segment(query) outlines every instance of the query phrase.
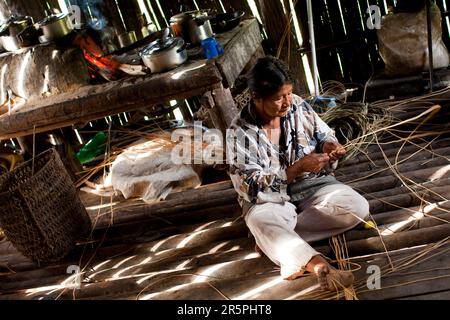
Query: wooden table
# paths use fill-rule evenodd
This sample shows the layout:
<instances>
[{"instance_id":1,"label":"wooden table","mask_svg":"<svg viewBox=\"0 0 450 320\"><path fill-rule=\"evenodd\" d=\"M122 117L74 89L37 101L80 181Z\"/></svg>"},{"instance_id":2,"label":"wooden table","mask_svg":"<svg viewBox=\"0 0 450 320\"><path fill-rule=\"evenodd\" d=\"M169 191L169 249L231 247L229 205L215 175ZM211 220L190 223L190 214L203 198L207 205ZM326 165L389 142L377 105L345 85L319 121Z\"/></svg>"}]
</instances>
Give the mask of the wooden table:
<instances>
[{"instance_id":1,"label":"wooden table","mask_svg":"<svg viewBox=\"0 0 450 320\"><path fill-rule=\"evenodd\" d=\"M226 33L217 36L218 41L225 45L225 53L216 59L208 60L190 60L185 64L169 72L138 77L130 77L117 81L96 85L90 85L82 87L76 90L29 102L19 108L14 109L11 113L0 116L0 140L43 132L72 125L83 125L90 121L127 111L135 110L141 108L172 100L189 98L195 96L205 95L205 100L215 126L223 130L230 122L237 112L229 88L252 58L263 54L261 47L262 40L258 24L254 18L242 22L240 26Z\"/></svg>"}]
</instances>

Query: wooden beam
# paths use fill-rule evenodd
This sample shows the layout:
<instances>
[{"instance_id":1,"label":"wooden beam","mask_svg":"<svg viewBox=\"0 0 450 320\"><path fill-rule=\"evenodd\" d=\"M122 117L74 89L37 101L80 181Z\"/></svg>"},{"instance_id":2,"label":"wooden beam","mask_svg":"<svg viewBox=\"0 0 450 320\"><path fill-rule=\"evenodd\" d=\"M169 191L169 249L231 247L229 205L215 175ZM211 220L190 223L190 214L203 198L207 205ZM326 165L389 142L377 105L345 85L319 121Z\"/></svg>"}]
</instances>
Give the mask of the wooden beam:
<instances>
[{"instance_id":1,"label":"wooden beam","mask_svg":"<svg viewBox=\"0 0 450 320\"><path fill-rule=\"evenodd\" d=\"M73 125L83 125L90 121L102 118L106 116L150 106L170 100L182 99L201 95L206 92L221 88L222 79L227 86L232 84L262 42L257 21L252 19L242 21L240 27L216 37L225 45L225 52L221 57L211 60L193 60L169 72L141 77L135 77L93 86L86 86L79 88L75 91L62 93L39 101L29 101L24 106L15 108L10 116L6 114L0 116L0 140L42 132ZM219 99L227 102L231 101L224 90L224 99Z\"/></svg>"},{"instance_id":2,"label":"wooden beam","mask_svg":"<svg viewBox=\"0 0 450 320\"><path fill-rule=\"evenodd\" d=\"M381 198L377 198L373 199L370 195L365 195L366 199L369 199L370 211L372 214L376 214L387 211L393 210L404 207L408 207L418 205L423 201L414 193L408 193L402 188L396 188L391 191L387 192L385 196ZM427 190L427 195L421 194L422 198L429 200L441 201L450 195L450 189L448 185L444 186L438 187L431 187L429 192ZM433 191L435 194L431 194L430 191ZM436 196L437 193L440 197Z\"/></svg>"},{"instance_id":3,"label":"wooden beam","mask_svg":"<svg viewBox=\"0 0 450 320\"><path fill-rule=\"evenodd\" d=\"M409 297L401 298L395 297L395 299L400 300L450 300L450 289L448 290L442 291L438 291L430 293L430 289L428 285L427 286L427 292L428 293L416 295L418 294L412 295L407 296Z\"/></svg>"},{"instance_id":4,"label":"wooden beam","mask_svg":"<svg viewBox=\"0 0 450 320\"><path fill-rule=\"evenodd\" d=\"M232 300L241 297L245 294L245 299L269 300L274 299L318 299L319 295L324 299L335 299L337 292L320 292L316 290L317 281L315 277L307 274L305 276L293 281L281 281L279 275L271 273L266 273L259 276L232 279L224 281L219 279L209 281L214 288L205 284L193 283L178 290L161 292L151 299L225 299L213 289L218 289ZM366 283L368 264L372 263L380 255L376 254L367 256L362 259L352 260L359 264L363 264L361 270L355 273L357 281L361 280ZM404 257L407 255L412 256L420 251L416 248L391 253L391 257L396 260ZM435 264L445 268L445 261L442 261L443 255L433 258ZM422 270L430 269L422 263L418 266ZM359 295L357 290L358 298L364 299L365 297ZM265 290L256 290L264 286ZM429 255L435 254L435 251L431 251ZM269 285L263 286L266 284L273 284Z\"/></svg>"},{"instance_id":5,"label":"wooden beam","mask_svg":"<svg viewBox=\"0 0 450 320\"><path fill-rule=\"evenodd\" d=\"M367 152L358 154L357 156L352 159L340 163L340 168L347 167L375 160L383 159L383 153L379 150L367 150ZM450 145L450 139L446 138L447 139L442 139L432 142L423 152L433 151L440 148L449 147ZM421 143L415 142L418 146L407 143L402 149L400 154L404 157L404 155L409 154L409 155L420 150L419 146L424 147L429 143ZM400 146L393 148L387 148L384 146L382 146L384 152L386 156L391 158L397 154L400 148Z\"/></svg>"},{"instance_id":6,"label":"wooden beam","mask_svg":"<svg viewBox=\"0 0 450 320\"><path fill-rule=\"evenodd\" d=\"M186 213L186 216L192 217L190 222L182 214L176 215L183 221L176 222L174 217L169 217L169 219L157 219L133 223L123 224L113 227L105 229L95 229L88 241L91 245L95 242L110 246L114 244L127 243L148 243L152 241L156 243L169 237L176 243L180 243L188 237L193 237L200 229L203 236L207 231L217 229L218 230L225 225L229 224L238 219L241 211L234 206L226 206L226 207L204 212L210 214L206 216L199 211L199 217L192 214Z\"/></svg>"},{"instance_id":7,"label":"wooden beam","mask_svg":"<svg viewBox=\"0 0 450 320\"><path fill-rule=\"evenodd\" d=\"M364 193L370 193L379 191L398 187L402 185L403 183L398 177L394 175L387 176L374 178L348 184L353 188L359 192ZM449 165L444 165L435 167L402 173L403 179L410 179L416 183L423 183L429 181L433 177L435 173L442 169L444 169ZM442 174L441 179L450 177L450 172L445 172L445 170Z\"/></svg>"},{"instance_id":8,"label":"wooden beam","mask_svg":"<svg viewBox=\"0 0 450 320\"><path fill-rule=\"evenodd\" d=\"M216 264L216 270L207 272L211 266L202 266L183 269L178 270L174 269L168 272L151 274L150 276L146 276L138 275L134 277L123 278L119 278L113 281L102 282L87 284L82 284L82 288L74 292L77 299L84 298L103 296L103 297L120 294L128 294L135 293L136 295L144 289L147 294L153 292L172 287L181 283L189 283L198 279L198 275L204 273L208 274L207 279L212 278L230 279L236 277L253 276L260 271L263 271L273 267L273 263L268 258L252 258L248 259ZM22 294L26 294L25 290L10 296L3 295L2 298L26 298ZM72 290L65 290L61 297L66 298L72 297ZM28 299L45 295L45 292L27 295Z\"/></svg>"},{"instance_id":9,"label":"wooden beam","mask_svg":"<svg viewBox=\"0 0 450 320\"><path fill-rule=\"evenodd\" d=\"M125 279L105 283L91 284L85 287L82 291L78 291L79 297L86 298L90 296L94 297L100 295L99 290L104 290L102 295L108 294L113 295L118 294L122 294L140 291L144 284L137 287L130 287L131 284L137 282L131 278L129 280ZM252 272L258 271L267 273L273 266L266 258L259 258L247 263L242 263L235 261L230 264L234 265L235 264L244 270L233 273L233 276L237 277L241 275L248 275L249 269ZM189 266L194 267L204 266L216 263L223 263L223 259L233 259L243 254L247 255L243 252L235 252L227 254L227 253L201 257L189 263ZM168 277L169 282L163 282L150 288L147 293L163 290L165 288L179 284L179 281ZM130 276L127 262L121 264L121 269L112 270L104 274L99 273L99 280L117 273L124 268L127 268L127 273L121 276ZM136 265L135 270L139 274L149 273L157 267L151 263L144 265ZM41 286L48 281L52 281L52 278L39 282L30 282L27 280L21 285L29 285L34 283L37 286ZM172 256L174 252L167 252L167 258L166 262L173 261L176 265L177 259ZM388 246L393 243L395 245L400 245L393 242L397 240L387 237L385 240ZM420 240L414 235L410 236L415 240L409 243L412 245ZM195 271L191 268L186 270L181 270L185 273L190 273ZM219 275L221 274L228 277L227 271L221 270ZM125 256L122 258L115 259L114 265L115 264L127 257ZM14 284L9 285L4 285L4 289L13 288ZM179 273L175 271L167 275L172 275L183 274L183 272ZM161 278L157 276L152 278L152 280L147 283L151 283L155 280ZM437 235L441 233L437 230L429 230L427 231L434 231ZM353 247L352 242L348 242L349 249ZM186 277L182 282L189 281L190 277ZM318 248L319 251L323 252L328 250L323 250L323 248ZM207 270L212 266L208 266L208 268L201 268L201 270ZM122 285L126 287L126 291L123 291ZM255 265L259 265L257 269L253 269ZM159 261L160 264L165 265L163 261ZM201 271L196 269L195 273L199 273ZM61 275L61 281L66 275ZM203 251L196 250L199 252L204 252L205 248L203 248ZM97 278L93 273L92 278ZM53 273L49 270L51 275ZM190 252L192 255L194 252ZM180 259L182 256L178 256Z\"/></svg>"},{"instance_id":10,"label":"wooden beam","mask_svg":"<svg viewBox=\"0 0 450 320\"><path fill-rule=\"evenodd\" d=\"M450 224L444 224L436 226L428 228L420 229L384 236L382 241L379 236L377 236L365 239L351 241L347 242L347 247L348 251L351 256L365 255L371 253L382 252L400 249L406 247L411 247L436 242L446 238L450 235ZM331 253L329 247L324 247L319 250L327 255Z\"/></svg>"},{"instance_id":11,"label":"wooden beam","mask_svg":"<svg viewBox=\"0 0 450 320\"><path fill-rule=\"evenodd\" d=\"M237 246L242 249L254 246L254 241L246 237L237 238L235 237L230 239L215 241L194 247L173 248L168 250L153 252L150 251L154 247L154 243L125 243L109 246L102 245L99 249L97 246L79 245L77 249L67 257L62 260L47 266L38 266L30 260L22 256L16 255L3 256L0 265L5 264L4 271L1 267L2 272L8 272L7 266L17 274L31 272L42 269L54 268L58 266L66 266L76 264L86 267L94 266L101 263L103 269L112 267L120 262L123 267L125 267L133 265L133 260L125 262L122 260L131 256L148 258L152 262L165 260L183 256L190 256L201 255L214 250L213 252L222 252L231 250ZM2 277L7 278L14 275L13 273Z\"/></svg>"},{"instance_id":12,"label":"wooden beam","mask_svg":"<svg viewBox=\"0 0 450 320\"><path fill-rule=\"evenodd\" d=\"M353 174L356 172L362 172L366 174L370 173L371 170L375 171L381 169L388 167L387 161L383 157L383 159L376 160L369 162L365 162L347 167L339 168L336 173L339 175L346 176ZM400 153L398 160L408 159L400 164L398 167L402 165L407 164L421 160L429 160L433 155L427 150L423 150L413 155L406 153ZM445 148L433 149L433 153L444 156L450 153L450 147L443 147ZM393 165L395 162L396 153L388 157L389 160ZM420 168L421 166L417 164L417 168Z\"/></svg>"},{"instance_id":13,"label":"wooden beam","mask_svg":"<svg viewBox=\"0 0 450 320\"><path fill-rule=\"evenodd\" d=\"M178 199L167 201L159 202L152 204L146 204L143 202L137 202L123 206L119 205L113 209L113 212L108 211L103 214L102 215L97 222L97 226L106 226L113 222L113 224L135 221L151 218L157 216L162 217L166 214L204 208L221 205L232 204L237 202L237 195L235 189L229 189L224 191L218 191L207 194L199 195L185 199Z\"/></svg>"},{"instance_id":14,"label":"wooden beam","mask_svg":"<svg viewBox=\"0 0 450 320\"><path fill-rule=\"evenodd\" d=\"M392 226L392 234L398 234L404 230L415 230L428 228L444 224L445 223L450 224L450 215L447 213L443 213L439 214L435 214L431 217L427 217L415 220L397 221L402 223L396 228ZM345 233L345 237L346 241L351 241L363 239L373 237L379 236L378 230L373 229L368 230L352 230ZM378 225L379 228L384 229L389 226ZM443 222L443 220L447 222Z\"/></svg>"},{"instance_id":15,"label":"wooden beam","mask_svg":"<svg viewBox=\"0 0 450 320\"><path fill-rule=\"evenodd\" d=\"M220 85L222 78L214 64L204 60L199 61L192 61L176 69L166 73L131 78L99 85L83 87L75 92L65 93L37 102L28 105L15 111L10 115L0 116L0 139L4 139L32 134L34 126L36 133L76 124L80 124L109 115L149 106L166 101L195 96L216 88Z\"/></svg>"},{"instance_id":16,"label":"wooden beam","mask_svg":"<svg viewBox=\"0 0 450 320\"><path fill-rule=\"evenodd\" d=\"M394 174L392 170L386 165L376 168L370 171L354 171L358 173L350 173L346 175L342 174L338 170L336 173L336 178L340 181L346 183L352 182L356 180L367 180L380 177L389 176ZM413 171L417 170L426 164L427 167L436 167L444 165L448 165L448 160L444 158L440 157L436 157L432 160L428 160L430 156L425 156L420 159L416 161L406 161L396 166L395 169L402 174Z\"/></svg>"},{"instance_id":17,"label":"wooden beam","mask_svg":"<svg viewBox=\"0 0 450 320\"><path fill-rule=\"evenodd\" d=\"M103 266L95 271L87 267L85 271L85 276L98 283L100 287L111 286L112 283L100 283L115 278L119 279L116 274L120 273L122 278L139 278L139 275L157 273L161 270L175 270L180 264L184 264L184 268L194 268L205 267L209 265L220 264L226 262L239 261L249 254L248 250L239 249L228 251L202 255L185 255L181 254L165 259L159 259L156 257L155 262L138 263L146 259L144 255L135 260L134 264L123 265L122 262L129 262L128 257L123 257L115 260L120 267ZM60 267L42 269L15 275L11 275L8 280L0 282L0 292L7 292L36 287L42 287L56 283L60 283L67 279L66 266L58 266ZM92 285L87 288L80 293L85 297L92 296ZM162 286L170 285L167 283Z\"/></svg>"},{"instance_id":18,"label":"wooden beam","mask_svg":"<svg viewBox=\"0 0 450 320\"><path fill-rule=\"evenodd\" d=\"M126 203L113 205L111 212L111 206L105 206L105 209L99 213L100 217L96 224L103 227L108 226L112 220L113 224L135 222L157 217L163 217L168 214L173 214L177 212L184 212L196 209L207 208L211 206L219 206L229 204L237 203L237 194L233 188L215 191L207 194L200 194L192 195L186 198L182 198L159 202L152 204L146 204L140 201ZM377 213L389 210L393 210L398 209L394 205L406 207L419 204L421 200L414 195L403 188L397 188L385 190L383 194L374 199L374 194L366 194L365 196L369 201L372 213ZM440 193L444 196L448 193L448 179L445 179L425 185L435 192ZM431 199L437 196L424 196Z\"/></svg>"},{"instance_id":19,"label":"wooden beam","mask_svg":"<svg viewBox=\"0 0 450 320\"><path fill-rule=\"evenodd\" d=\"M403 263L393 263L397 270L393 271L388 267L389 263L385 257L378 257L371 259L363 259L366 261L358 261L362 268L358 273L361 282L357 291L359 299L364 300L368 299L372 300L405 298L413 296L450 290L450 270L448 267L450 263L449 247L448 244L436 249L431 250L415 262L407 266ZM378 265L382 270L380 281L380 288L370 290L367 286L367 278L370 274L362 274L362 270L367 270L370 265ZM414 250L412 253L400 255L404 259L411 259L415 256L417 256L418 250ZM393 261L400 261L399 257L395 257ZM421 252L425 251L423 247Z\"/></svg>"},{"instance_id":20,"label":"wooden beam","mask_svg":"<svg viewBox=\"0 0 450 320\"><path fill-rule=\"evenodd\" d=\"M377 224L388 224L396 222L403 220L406 220L416 213L423 212L428 215L436 215L444 212L448 212L450 209L450 200L436 206L436 208L428 212L426 211L424 212L424 206L418 206L407 208L399 209L391 211L384 212L373 216L374 219Z\"/></svg>"}]
</instances>

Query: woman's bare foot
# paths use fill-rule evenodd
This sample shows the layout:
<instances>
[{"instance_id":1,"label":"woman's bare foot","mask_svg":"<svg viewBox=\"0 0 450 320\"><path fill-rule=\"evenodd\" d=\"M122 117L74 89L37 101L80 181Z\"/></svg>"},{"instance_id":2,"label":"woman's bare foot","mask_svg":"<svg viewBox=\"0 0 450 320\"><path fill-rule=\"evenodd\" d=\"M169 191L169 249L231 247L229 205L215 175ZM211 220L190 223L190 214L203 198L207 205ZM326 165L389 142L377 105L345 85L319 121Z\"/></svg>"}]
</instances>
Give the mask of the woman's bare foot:
<instances>
[{"instance_id":1,"label":"woman's bare foot","mask_svg":"<svg viewBox=\"0 0 450 320\"><path fill-rule=\"evenodd\" d=\"M348 288L353 284L354 278L353 274L349 271L339 270L334 268L327 264L318 264L315 268L315 273L318 278L318 282L322 290L331 291L335 291L341 288Z\"/></svg>"},{"instance_id":2,"label":"woman's bare foot","mask_svg":"<svg viewBox=\"0 0 450 320\"><path fill-rule=\"evenodd\" d=\"M353 284L354 278L353 274L349 271L340 270L333 268L322 256L318 255L313 257L307 265L306 270L310 272L315 274L318 278L318 282L322 290L334 291L340 288L348 288Z\"/></svg>"}]
</instances>

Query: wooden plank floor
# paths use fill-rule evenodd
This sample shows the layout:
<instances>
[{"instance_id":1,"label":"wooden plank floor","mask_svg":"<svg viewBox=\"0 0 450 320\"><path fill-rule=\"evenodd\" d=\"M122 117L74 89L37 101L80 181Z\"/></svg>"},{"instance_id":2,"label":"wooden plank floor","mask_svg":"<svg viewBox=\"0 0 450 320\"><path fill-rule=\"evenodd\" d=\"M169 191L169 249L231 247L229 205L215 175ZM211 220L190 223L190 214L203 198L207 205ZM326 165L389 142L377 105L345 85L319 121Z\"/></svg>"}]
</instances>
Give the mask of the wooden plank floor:
<instances>
[{"instance_id":1,"label":"wooden plank floor","mask_svg":"<svg viewBox=\"0 0 450 320\"><path fill-rule=\"evenodd\" d=\"M361 299L448 299L450 295L450 201L450 175L449 164L450 137L441 137L431 142L420 142L416 145L408 145L403 149L397 169L403 177L413 180L423 188L415 187L421 198L416 197L391 170L385 170L385 159L378 146L369 146L370 159L362 155L344 165L336 172L336 176L362 193L370 203L372 216L383 237L376 230L360 227L345 233L345 242L356 279L354 291L326 293L318 291L315 277L306 276L294 281L281 280L278 268L269 259L254 252L254 240L248 237L248 231L240 216L240 209L230 182L226 181L171 195L165 201L154 204L145 204L139 201L125 201L82 194L82 198L96 226L90 238L83 239L66 259L50 265L37 266L15 250L8 241L0 242L0 299L269 299L332 299L350 297ZM67 272L70 265L79 265L82 270L80 288L73 288L74 276L70 277ZM317 250L333 257L333 249L327 240L312 244ZM380 287L371 288L371 270L379 266L381 274ZM383 146L385 155L394 160L400 145L394 143Z\"/></svg>"}]
</instances>

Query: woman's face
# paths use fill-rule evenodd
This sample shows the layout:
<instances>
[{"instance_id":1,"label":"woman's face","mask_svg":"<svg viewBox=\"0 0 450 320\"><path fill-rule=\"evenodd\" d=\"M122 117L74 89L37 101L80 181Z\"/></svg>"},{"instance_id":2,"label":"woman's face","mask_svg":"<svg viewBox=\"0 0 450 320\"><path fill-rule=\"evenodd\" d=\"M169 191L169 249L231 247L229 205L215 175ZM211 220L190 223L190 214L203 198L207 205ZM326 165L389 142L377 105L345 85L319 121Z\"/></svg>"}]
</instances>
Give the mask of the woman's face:
<instances>
[{"instance_id":1,"label":"woman's face","mask_svg":"<svg viewBox=\"0 0 450 320\"><path fill-rule=\"evenodd\" d=\"M292 104L292 96L293 84L284 84L276 93L264 99L260 98L255 98L254 102L258 111L263 119L267 119L267 120L285 116L289 110Z\"/></svg>"}]
</instances>

